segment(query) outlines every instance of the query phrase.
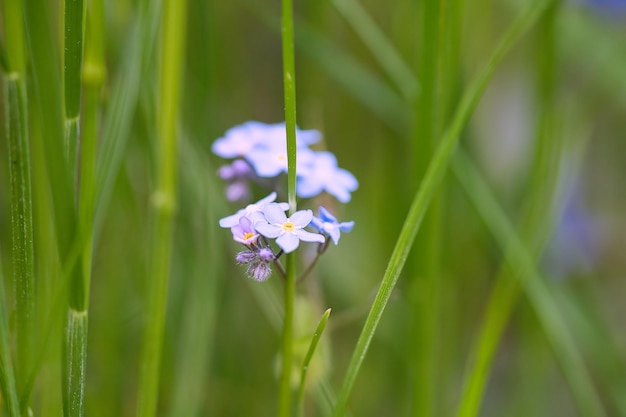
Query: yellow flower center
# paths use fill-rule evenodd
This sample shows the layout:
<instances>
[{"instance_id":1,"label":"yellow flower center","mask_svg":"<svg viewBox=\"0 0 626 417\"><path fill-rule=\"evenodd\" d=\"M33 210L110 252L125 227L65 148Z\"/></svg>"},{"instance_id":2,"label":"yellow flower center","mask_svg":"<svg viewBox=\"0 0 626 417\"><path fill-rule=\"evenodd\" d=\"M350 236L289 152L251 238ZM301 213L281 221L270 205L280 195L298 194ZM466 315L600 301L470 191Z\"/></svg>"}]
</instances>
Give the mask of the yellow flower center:
<instances>
[{"instance_id":1,"label":"yellow flower center","mask_svg":"<svg viewBox=\"0 0 626 417\"><path fill-rule=\"evenodd\" d=\"M292 232L295 230L295 226L292 222L288 221L284 223L283 223L282 227L283 231L288 232Z\"/></svg>"},{"instance_id":2,"label":"yellow flower center","mask_svg":"<svg viewBox=\"0 0 626 417\"><path fill-rule=\"evenodd\" d=\"M254 237L254 233L250 232L248 232L244 234L243 239L245 241L246 241Z\"/></svg>"},{"instance_id":3,"label":"yellow flower center","mask_svg":"<svg viewBox=\"0 0 626 417\"><path fill-rule=\"evenodd\" d=\"M287 159L286 155L285 155L282 154L278 156L279 161L286 161Z\"/></svg>"}]
</instances>

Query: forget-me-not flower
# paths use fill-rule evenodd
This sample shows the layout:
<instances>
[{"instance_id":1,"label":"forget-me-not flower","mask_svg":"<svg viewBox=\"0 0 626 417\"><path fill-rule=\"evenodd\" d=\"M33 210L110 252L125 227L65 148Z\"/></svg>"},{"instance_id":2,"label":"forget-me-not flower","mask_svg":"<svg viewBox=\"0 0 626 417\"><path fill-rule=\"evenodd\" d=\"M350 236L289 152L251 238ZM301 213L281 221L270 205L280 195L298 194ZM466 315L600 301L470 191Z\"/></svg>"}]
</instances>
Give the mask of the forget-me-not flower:
<instances>
[{"instance_id":1,"label":"forget-me-not flower","mask_svg":"<svg viewBox=\"0 0 626 417\"><path fill-rule=\"evenodd\" d=\"M326 240L323 235L309 232L303 229L311 222L313 215L311 210L303 210L295 212L291 217L287 218L285 214L285 209L277 203L268 203L263 209L263 214L266 216L264 221L255 222L255 228L263 236L276 239L276 244L286 253L291 252L298 248L300 240L310 242L317 242L322 243Z\"/></svg>"},{"instance_id":2,"label":"forget-me-not flower","mask_svg":"<svg viewBox=\"0 0 626 417\"><path fill-rule=\"evenodd\" d=\"M242 216L239 220L238 224L232 227L231 230L234 240L247 246L255 244L259 236L253 226L252 222L248 217Z\"/></svg>"},{"instance_id":3,"label":"forget-me-not flower","mask_svg":"<svg viewBox=\"0 0 626 417\"><path fill-rule=\"evenodd\" d=\"M260 200L256 203L250 204L243 209L234 214L223 218L219 220L220 226L224 228L230 228L237 225L239 223L239 219L244 216L250 219L253 223L263 218L262 209L263 211L264 206L275 201L277 197L277 193L273 192L266 197ZM279 206L285 210L289 207L287 203L279 203Z\"/></svg>"},{"instance_id":4,"label":"forget-me-not flower","mask_svg":"<svg viewBox=\"0 0 626 417\"><path fill-rule=\"evenodd\" d=\"M335 245L337 245L340 237L340 232L350 232L354 225L354 221L344 222L339 222L326 208L319 206L319 213L320 217L312 217L311 225L323 233L327 234L331 239Z\"/></svg>"},{"instance_id":5,"label":"forget-me-not flower","mask_svg":"<svg viewBox=\"0 0 626 417\"><path fill-rule=\"evenodd\" d=\"M338 167L336 158L331 152L316 152L314 160L309 169L300 173L297 179L296 189L299 196L306 198L313 197L324 191L336 197L340 202L345 203L350 201L351 197L350 193L358 188L358 182L352 173L346 170Z\"/></svg>"}]
</instances>

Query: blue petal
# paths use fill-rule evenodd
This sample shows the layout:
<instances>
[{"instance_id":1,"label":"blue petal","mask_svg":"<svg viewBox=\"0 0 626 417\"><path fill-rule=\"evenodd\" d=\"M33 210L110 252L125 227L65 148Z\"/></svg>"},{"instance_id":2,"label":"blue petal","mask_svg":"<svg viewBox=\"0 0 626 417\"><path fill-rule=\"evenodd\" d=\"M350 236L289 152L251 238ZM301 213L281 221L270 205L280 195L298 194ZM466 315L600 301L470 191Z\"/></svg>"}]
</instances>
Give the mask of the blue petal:
<instances>
[{"instance_id":1,"label":"blue petal","mask_svg":"<svg viewBox=\"0 0 626 417\"><path fill-rule=\"evenodd\" d=\"M284 233L275 240L277 244L285 253L289 253L295 250L299 245L299 240L297 236L291 233Z\"/></svg>"}]
</instances>

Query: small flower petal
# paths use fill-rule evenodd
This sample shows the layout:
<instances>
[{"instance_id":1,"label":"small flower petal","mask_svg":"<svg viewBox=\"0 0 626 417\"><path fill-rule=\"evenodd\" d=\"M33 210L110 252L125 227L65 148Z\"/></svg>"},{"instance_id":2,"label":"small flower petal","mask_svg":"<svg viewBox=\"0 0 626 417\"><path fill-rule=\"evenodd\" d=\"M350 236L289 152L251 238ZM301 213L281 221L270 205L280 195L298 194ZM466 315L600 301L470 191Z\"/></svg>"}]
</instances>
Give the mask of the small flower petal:
<instances>
[{"instance_id":1,"label":"small flower petal","mask_svg":"<svg viewBox=\"0 0 626 417\"><path fill-rule=\"evenodd\" d=\"M289 219L295 226L301 228L307 226L311 221L313 217L313 214L311 210L302 210L294 213Z\"/></svg>"},{"instance_id":2,"label":"small flower petal","mask_svg":"<svg viewBox=\"0 0 626 417\"><path fill-rule=\"evenodd\" d=\"M275 240L277 244L285 253L289 253L293 251L298 248L300 239L293 233L284 233Z\"/></svg>"},{"instance_id":3,"label":"small flower petal","mask_svg":"<svg viewBox=\"0 0 626 417\"><path fill-rule=\"evenodd\" d=\"M282 224L287 221L287 218L284 211L280 205L275 203L271 203L266 205L263 209L263 213L270 224Z\"/></svg>"},{"instance_id":4,"label":"small flower petal","mask_svg":"<svg viewBox=\"0 0 626 417\"><path fill-rule=\"evenodd\" d=\"M312 233L302 229L298 229L293 232L293 234L297 236L300 240L308 242L316 242L323 243L325 240L324 236L316 233Z\"/></svg>"},{"instance_id":5,"label":"small flower petal","mask_svg":"<svg viewBox=\"0 0 626 417\"><path fill-rule=\"evenodd\" d=\"M255 223L255 227L258 232L262 235L268 238L276 238L280 236L283 232L281 227L273 224L269 224L262 221Z\"/></svg>"}]
</instances>

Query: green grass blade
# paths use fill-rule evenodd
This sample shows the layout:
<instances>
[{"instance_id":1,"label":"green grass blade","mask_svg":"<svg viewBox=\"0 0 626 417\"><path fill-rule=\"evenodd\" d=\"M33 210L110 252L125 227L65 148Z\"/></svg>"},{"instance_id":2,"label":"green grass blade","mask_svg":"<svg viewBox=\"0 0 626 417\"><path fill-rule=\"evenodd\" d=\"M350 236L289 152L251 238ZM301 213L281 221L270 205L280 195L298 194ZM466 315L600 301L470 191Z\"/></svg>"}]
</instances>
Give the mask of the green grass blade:
<instances>
[{"instance_id":1,"label":"green grass blade","mask_svg":"<svg viewBox=\"0 0 626 417\"><path fill-rule=\"evenodd\" d=\"M527 193L528 197L524 205L519 229L521 238L525 245L533 250L536 258L542 251L552 224L552 208L559 168L559 156L562 146L562 135L555 131L555 70L556 58L554 28L557 11L556 2L548 10L538 26L536 41L538 49L537 112L538 126L535 141L535 157ZM458 411L458 417L471 417L477 415L496 350L514 306L519 298L520 288L510 275L510 271L505 264L497 275L496 282L489 299L484 324L472 350L472 354Z\"/></svg>"},{"instance_id":2,"label":"green grass blade","mask_svg":"<svg viewBox=\"0 0 626 417\"><path fill-rule=\"evenodd\" d=\"M10 335L8 329L8 321L6 313L6 304L4 290L4 280L0 269L0 387L2 391L2 396L9 417L20 417L20 408L12 359L9 342Z\"/></svg>"},{"instance_id":3,"label":"green grass blade","mask_svg":"<svg viewBox=\"0 0 626 417\"><path fill-rule=\"evenodd\" d=\"M300 417L304 416L304 398L306 377L309 365L317 347L319 341L322 335L331 312L329 307L324 313L314 333L312 338L303 363L297 397L296 408Z\"/></svg>"},{"instance_id":4,"label":"green grass blade","mask_svg":"<svg viewBox=\"0 0 626 417\"><path fill-rule=\"evenodd\" d=\"M146 310L148 320L145 331L142 350L137 413L139 417L151 417L156 415L157 408L159 373L164 332L166 307L171 261L172 244L177 197L177 168L178 156L177 125L179 114L180 93L182 84L182 64L184 59L186 0L168 0L163 3L161 53L159 88L160 92L157 131L158 140L156 148L156 188L153 193L152 203L151 247L148 285L149 289Z\"/></svg>"},{"instance_id":5,"label":"green grass blade","mask_svg":"<svg viewBox=\"0 0 626 417\"><path fill-rule=\"evenodd\" d=\"M456 176L501 247L508 248L510 255L507 259L511 268L519 279L544 329L545 334L561 367L581 414L587 416L602 416L606 415L577 347L549 289L537 270L532 256L527 250L491 193L467 158L458 151L452 165Z\"/></svg>"},{"instance_id":6,"label":"green grass blade","mask_svg":"<svg viewBox=\"0 0 626 417\"><path fill-rule=\"evenodd\" d=\"M11 214L12 248L17 317L17 376L18 392L22 391L27 377L34 345L34 316L35 312L34 287L34 261L33 218L28 120L28 107L26 87L26 48L24 28L23 5L21 1L3 2L3 10L5 38L12 40L7 46L8 73L6 73L4 87L4 106L7 124L9 171L11 194Z\"/></svg>"},{"instance_id":7,"label":"green grass blade","mask_svg":"<svg viewBox=\"0 0 626 417\"><path fill-rule=\"evenodd\" d=\"M488 83L493 73L505 54L537 20L545 10L549 3L547 0L532 3L526 12L518 17L505 34L482 71L471 84L463 96L452 121L434 155L429 165L420 188L416 194L404 224L371 309L352 356L337 402L334 412L335 417L344 415L352 388L378 324L405 262L427 208L446 171L449 160L456 146L460 134Z\"/></svg>"}]
</instances>

